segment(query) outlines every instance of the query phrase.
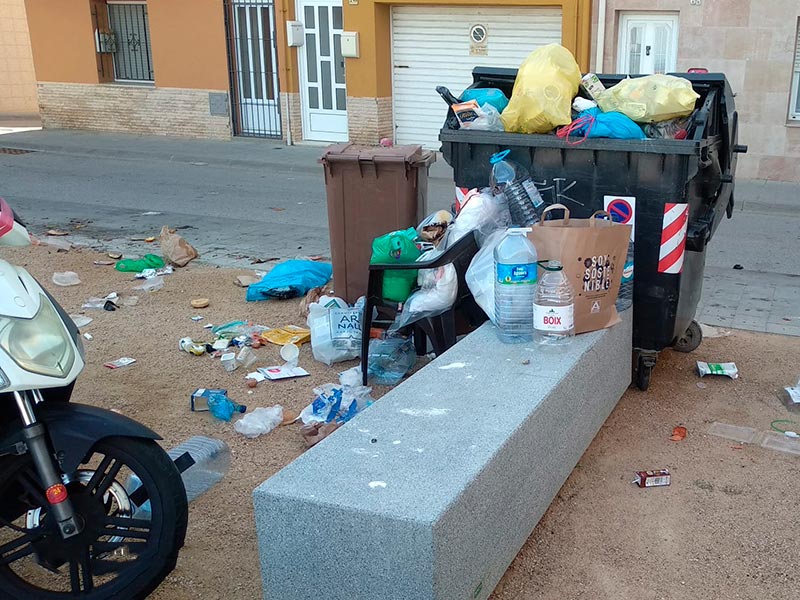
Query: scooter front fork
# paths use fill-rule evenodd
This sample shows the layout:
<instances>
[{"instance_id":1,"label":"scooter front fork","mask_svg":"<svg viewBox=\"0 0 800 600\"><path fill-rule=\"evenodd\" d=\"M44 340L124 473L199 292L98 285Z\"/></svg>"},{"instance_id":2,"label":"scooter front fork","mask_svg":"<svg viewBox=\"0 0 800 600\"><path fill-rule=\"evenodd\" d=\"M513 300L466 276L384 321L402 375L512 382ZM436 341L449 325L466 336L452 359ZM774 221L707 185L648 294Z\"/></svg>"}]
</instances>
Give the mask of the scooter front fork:
<instances>
[{"instance_id":1,"label":"scooter front fork","mask_svg":"<svg viewBox=\"0 0 800 600\"><path fill-rule=\"evenodd\" d=\"M31 399L37 403L42 401L41 393L37 390L21 392L13 392L16 403L24 425L23 432L28 450L32 457L38 474L45 491L45 496L48 503L48 512L53 515L58 525L62 538L67 539L80 533L82 528L77 519L65 485L58 473L54 459L49 450L45 428L42 424L37 422L33 408L34 404Z\"/></svg>"}]
</instances>

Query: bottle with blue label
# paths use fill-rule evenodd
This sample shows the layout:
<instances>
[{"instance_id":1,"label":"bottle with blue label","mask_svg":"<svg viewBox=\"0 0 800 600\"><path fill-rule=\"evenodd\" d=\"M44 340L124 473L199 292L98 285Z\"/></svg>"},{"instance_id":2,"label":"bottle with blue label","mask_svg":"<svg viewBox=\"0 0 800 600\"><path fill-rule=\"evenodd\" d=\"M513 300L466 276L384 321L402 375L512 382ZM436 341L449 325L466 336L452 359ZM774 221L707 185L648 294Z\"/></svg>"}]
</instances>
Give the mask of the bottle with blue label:
<instances>
[{"instance_id":1,"label":"bottle with blue label","mask_svg":"<svg viewBox=\"0 0 800 600\"><path fill-rule=\"evenodd\" d=\"M537 279L537 253L533 244L525 235L531 228L510 228L504 237L494 250L495 274L494 288L495 306L495 322L500 340L505 343L517 343L528 342L533 339L533 305Z\"/></svg>"},{"instance_id":2,"label":"bottle with blue label","mask_svg":"<svg viewBox=\"0 0 800 600\"><path fill-rule=\"evenodd\" d=\"M532 225L540 221L543 212L545 208L545 204L528 171L521 165L507 158L511 150L506 150L495 154L490 159L492 169L490 177L490 185L493 195L498 196L502 195L509 208L512 220L512 224L519 227Z\"/></svg>"}]
</instances>

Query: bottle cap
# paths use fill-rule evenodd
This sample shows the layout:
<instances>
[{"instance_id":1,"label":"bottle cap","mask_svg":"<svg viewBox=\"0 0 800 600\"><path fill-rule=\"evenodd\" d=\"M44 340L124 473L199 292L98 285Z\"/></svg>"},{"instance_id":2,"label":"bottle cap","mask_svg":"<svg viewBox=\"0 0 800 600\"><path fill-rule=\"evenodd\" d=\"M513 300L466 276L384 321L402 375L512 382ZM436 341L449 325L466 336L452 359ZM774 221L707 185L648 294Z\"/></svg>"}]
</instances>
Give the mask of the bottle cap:
<instances>
[{"instance_id":1,"label":"bottle cap","mask_svg":"<svg viewBox=\"0 0 800 600\"><path fill-rule=\"evenodd\" d=\"M490 164L495 164L503 160L510 154L510 150L509 149L496 153L490 157Z\"/></svg>"},{"instance_id":2,"label":"bottle cap","mask_svg":"<svg viewBox=\"0 0 800 600\"><path fill-rule=\"evenodd\" d=\"M560 271L564 269L560 261L556 260L550 260L548 261L541 261L545 264L540 265L546 270L549 271Z\"/></svg>"},{"instance_id":3,"label":"bottle cap","mask_svg":"<svg viewBox=\"0 0 800 600\"><path fill-rule=\"evenodd\" d=\"M531 232L533 228L527 227L510 227L507 229L507 233L515 233L513 234Z\"/></svg>"}]
</instances>

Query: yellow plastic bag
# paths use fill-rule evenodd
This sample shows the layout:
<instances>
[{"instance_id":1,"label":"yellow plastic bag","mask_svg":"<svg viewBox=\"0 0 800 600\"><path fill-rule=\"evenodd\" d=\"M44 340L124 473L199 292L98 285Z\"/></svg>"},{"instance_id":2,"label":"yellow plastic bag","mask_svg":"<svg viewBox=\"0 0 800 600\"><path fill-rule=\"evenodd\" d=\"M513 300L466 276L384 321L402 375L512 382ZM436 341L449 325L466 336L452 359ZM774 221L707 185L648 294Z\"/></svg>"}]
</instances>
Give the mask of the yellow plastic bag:
<instances>
[{"instance_id":1,"label":"yellow plastic bag","mask_svg":"<svg viewBox=\"0 0 800 600\"><path fill-rule=\"evenodd\" d=\"M571 53L559 44L550 44L534 51L524 60L518 72L509 104L500 116L506 132L527 133L548 133L557 127L571 123L571 103L577 93L581 76L579 67Z\"/></svg>"},{"instance_id":2,"label":"yellow plastic bag","mask_svg":"<svg viewBox=\"0 0 800 600\"><path fill-rule=\"evenodd\" d=\"M695 107L695 103L699 96L693 89L690 81L684 78L661 74L627 79L601 93L598 98L599 107L605 112L614 111L623 113L633 120L640 123L658 122L690 115Z\"/></svg>"}]
</instances>

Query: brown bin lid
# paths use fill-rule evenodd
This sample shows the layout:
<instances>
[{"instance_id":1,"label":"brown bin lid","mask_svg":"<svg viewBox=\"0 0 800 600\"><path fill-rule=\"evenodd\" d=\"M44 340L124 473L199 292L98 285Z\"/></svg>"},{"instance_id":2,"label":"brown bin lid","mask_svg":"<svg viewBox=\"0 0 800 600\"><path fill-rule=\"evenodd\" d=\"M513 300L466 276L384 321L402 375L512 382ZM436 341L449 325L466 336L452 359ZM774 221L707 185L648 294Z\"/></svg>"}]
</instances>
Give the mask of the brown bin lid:
<instances>
[{"instance_id":1,"label":"brown bin lid","mask_svg":"<svg viewBox=\"0 0 800 600\"><path fill-rule=\"evenodd\" d=\"M420 145L403 145L390 147L376 146L369 146L348 143L329 146L319 161L323 163L344 162L394 162L415 163L423 160L428 161L432 155L429 151L424 151Z\"/></svg>"}]
</instances>

